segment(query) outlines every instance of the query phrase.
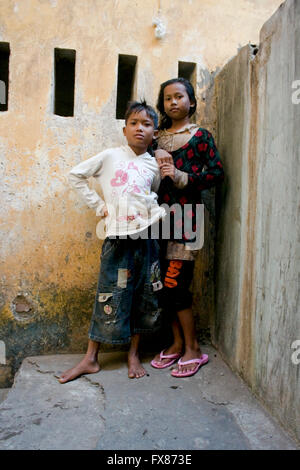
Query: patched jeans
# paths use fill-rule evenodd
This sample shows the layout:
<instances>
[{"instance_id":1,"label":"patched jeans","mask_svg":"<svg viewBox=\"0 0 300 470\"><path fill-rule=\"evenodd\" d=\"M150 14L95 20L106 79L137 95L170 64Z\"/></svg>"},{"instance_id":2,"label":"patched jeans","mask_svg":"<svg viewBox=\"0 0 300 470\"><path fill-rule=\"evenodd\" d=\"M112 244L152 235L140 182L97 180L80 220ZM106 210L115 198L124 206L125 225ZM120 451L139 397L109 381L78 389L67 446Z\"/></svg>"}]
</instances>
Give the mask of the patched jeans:
<instances>
[{"instance_id":1,"label":"patched jeans","mask_svg":"<svg viewBox=\"0 0 300 470\"><path fill-rule=\"evenodd\" d=\"M163 286L160 275L159 252L159 245L156 239L140 239L134 240L130 238L123 239L119 238L106 238L102 247L100 270L96 295L89 333L89 338L94 341L113 344L129 343L133 334L148 332L159 327L160 309L158 304L160 292Z\"/></svg>"}]
</instances>

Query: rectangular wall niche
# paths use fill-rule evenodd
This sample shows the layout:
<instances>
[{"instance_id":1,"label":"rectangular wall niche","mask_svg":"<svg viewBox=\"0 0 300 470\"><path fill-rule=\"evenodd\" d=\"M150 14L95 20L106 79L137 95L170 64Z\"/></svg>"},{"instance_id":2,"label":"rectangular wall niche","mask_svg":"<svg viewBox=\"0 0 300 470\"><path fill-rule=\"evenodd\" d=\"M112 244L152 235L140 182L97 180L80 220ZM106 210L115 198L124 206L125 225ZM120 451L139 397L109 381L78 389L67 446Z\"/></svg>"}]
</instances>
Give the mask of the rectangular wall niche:
<instances>
[{"instance_id":1,"label":"rectangular wall niche","mask_svg":"<svg viewBox=\"0 0 300 470\"><path fill-rule=\"evenodd\" d=\"M75 75L75 71L76 51L71 49L65 49L55 48L54 53L54 62L55 66L54 75L55 84L54 99L54 113L61 116L74 116L74 97Z\"/></svg>"},{"instance_id":2,"label":"rectangular wall niche","mask_svg":"<svg viewBox=\"0 0 300 470\"><path fill-rule=\"evenodd\" d=\"M179 61L178 64L178 77L181 77L189 80L192 84L195 89L196 83L196 63L187 62L183 62Z\"/></svg>"},{"instance_id":3,"label":"rectangular wall niche","mask_svg":"<svg viewBox=\"0 0 300 470\"><path fill-rule=\"evenodd\" d=\"M137 60L137 56L125 55L119 55L118 66L117 98L116 107L116 119L124 119L124 117L127 106L128 101L133 100L133 93L135 77L135 73Z\"/></svg>"},{"instance_id":4,"label":"rectangular wall niche","mask_svg":"<svg viewBox=\"0 0 300 470\"><path fill-rule=\"evenodd\" d=\"M9 43L4 42L0 42L0 111L8 111L8 99L9 77L9 62L10 50Z\"/></svg>"},{"instance_id":5,"label":"rectangular wall niche","mask_svg":"<svg viewBox=\"0 0 300 470\"><path fill-rule=\"evenodd\" d=\"M194 88L195 92L195 94L197 93L196 86L196 63L178 61L178 77L181 77L186 79L190 81ZM196 122L196 114L193 114L190 119L191 124Z\"/></svg>"}]
</instances>

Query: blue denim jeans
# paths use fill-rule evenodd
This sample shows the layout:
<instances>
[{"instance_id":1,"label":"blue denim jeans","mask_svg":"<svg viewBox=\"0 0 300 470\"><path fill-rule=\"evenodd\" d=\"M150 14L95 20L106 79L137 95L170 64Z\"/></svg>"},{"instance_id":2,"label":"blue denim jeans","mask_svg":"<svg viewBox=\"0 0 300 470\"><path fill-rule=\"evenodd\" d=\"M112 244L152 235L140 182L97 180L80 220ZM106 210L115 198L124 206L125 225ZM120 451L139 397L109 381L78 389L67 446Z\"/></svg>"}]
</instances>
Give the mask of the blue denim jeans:
<instances>
[{"instance_id":1,"label":"blue denim jeans","mask_svg":"<svg viewBox=\"0 0 300 470\"><path fill-rule=\"evenodd\" d=\"M89 333L89 338L95 341L113 344L129 343L132 334L148 332L159 326L160 310L158 303L158 297L163 286L160 278L159 245L156 239L140 239L134 240L130 238L123 239L119 238L106 238L102 246L101 261L97 290Z\"/></svg>"}]
</instances>

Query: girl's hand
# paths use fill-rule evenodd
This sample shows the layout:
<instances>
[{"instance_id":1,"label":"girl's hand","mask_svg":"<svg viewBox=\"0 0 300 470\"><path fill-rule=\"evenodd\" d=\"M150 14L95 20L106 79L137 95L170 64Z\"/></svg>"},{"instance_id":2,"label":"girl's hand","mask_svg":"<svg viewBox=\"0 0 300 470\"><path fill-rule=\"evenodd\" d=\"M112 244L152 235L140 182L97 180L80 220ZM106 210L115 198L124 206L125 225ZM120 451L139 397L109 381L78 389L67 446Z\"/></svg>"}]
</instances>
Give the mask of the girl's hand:
<instances>
[{"instance_id":1,"label":"girl's hand","mask_svg":"<svg viewBox=\"0 0 300 470\"><path fill-rule=\"evenodd\" d=\"M160 168L162 164L167 163L173 163L173 160L172 155L169 154L169 153L162 149L159 149L154 152L156 160Z\"/></svg>"},{"instance_id":2,"label":"girl's hand","mask_svg":"<svg viewBox=\"0 0 300 470\"><path fill-rule=\"evenodd\" d=\"M161 165L160 166L161 178L163 179L167 176L169 176L174 182L175 176L175 167L173 161L171 162L173 163L164 163Z\"/></svg>"}]
</instances>

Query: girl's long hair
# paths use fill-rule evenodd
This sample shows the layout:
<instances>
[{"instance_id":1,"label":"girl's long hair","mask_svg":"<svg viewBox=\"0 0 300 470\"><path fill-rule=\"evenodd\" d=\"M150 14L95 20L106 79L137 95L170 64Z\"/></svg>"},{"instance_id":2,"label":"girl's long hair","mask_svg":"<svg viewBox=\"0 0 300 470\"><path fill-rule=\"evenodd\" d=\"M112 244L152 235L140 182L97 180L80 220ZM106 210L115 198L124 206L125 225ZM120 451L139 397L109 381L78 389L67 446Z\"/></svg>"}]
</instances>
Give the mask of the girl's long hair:
<instances>
[{"instance_id":1,"label":"girl's long hair","mask_svg":"<svg viewBox=\"0 0 300 470\"><path fill-rule=\"evenodd\" d=\"M158 129L162 130L163 129L167 129L171 127L172 123L172 119L166 115L164 108L164 90L167 86L175 83L179 83L183 84L189 97L190 101L195 103L195 106L191 107L190 106L189 117L195 113L197 106L197 102L193 86L190 81L184 78L181 77L177 78L171 79L161 84L157 104L157 108L160 114L160 119Z\"/></svg>"}]
</instances>

